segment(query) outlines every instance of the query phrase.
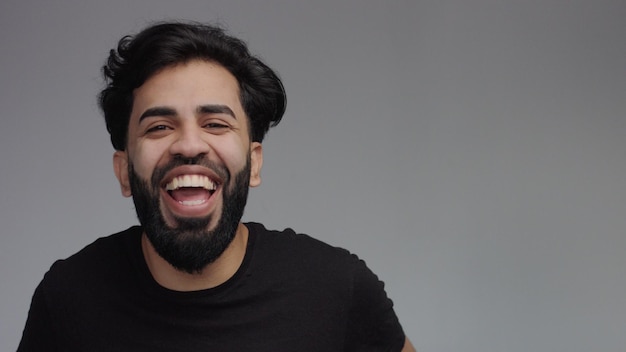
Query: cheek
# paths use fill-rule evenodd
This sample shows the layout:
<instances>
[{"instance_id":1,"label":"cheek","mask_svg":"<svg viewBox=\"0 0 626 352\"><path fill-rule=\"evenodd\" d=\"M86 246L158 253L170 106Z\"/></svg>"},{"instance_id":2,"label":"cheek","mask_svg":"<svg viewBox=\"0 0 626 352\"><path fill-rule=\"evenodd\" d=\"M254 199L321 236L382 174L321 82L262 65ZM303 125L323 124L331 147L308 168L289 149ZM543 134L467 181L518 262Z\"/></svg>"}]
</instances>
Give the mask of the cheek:
<instances>
[{"instance_id":1,"label":"cheek","mask_svg":"<svg viewBox=\"0 0 626 352\"><path fill-rule=\"evenodd\" d=\"M242 150L238 153L232 153L223 155L223 160L225 160L226 166L234 173L232 174L236 173L245 167L246 163L246 152Z\"/></svg>"},{"instance_id":2,"label":"cheek","mask_svg":"<svg viewBox=\"0 0 626 352\"><path fill-rule=\"evenodd\" d=\"M228 143L224 143L218 147L216 145L215 151L218 156L229 170L233 173L235 173L239 171L245 167L247 161L248 149L249 147L244 143L240 141L233 140Z\"/></svg>"},{"instance_id":3,"label":"cheek","mask_svg":"<svg viewBox=\"0 0 626 352\"><path fill-rule=\"evenodd\" d=\"M159 150L154 146L137 146L131 154L131 159L134 168L137 175L147 180L151 178L153 170L158 163L160 158L159 154L155 151Z\"/></svg>"}]
</instances>

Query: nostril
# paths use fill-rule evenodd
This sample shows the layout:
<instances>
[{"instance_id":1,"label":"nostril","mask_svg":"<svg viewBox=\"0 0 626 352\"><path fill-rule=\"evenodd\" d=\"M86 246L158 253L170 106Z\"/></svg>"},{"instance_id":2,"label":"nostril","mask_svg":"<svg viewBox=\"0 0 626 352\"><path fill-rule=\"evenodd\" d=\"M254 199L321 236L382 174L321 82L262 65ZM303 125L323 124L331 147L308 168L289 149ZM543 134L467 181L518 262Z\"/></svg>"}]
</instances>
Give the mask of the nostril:
<instances>
[{"instance_id":1,"label":"nostril","mask_svg":"<svg viewBox=\"0 0 626 352\"><path fill-rule=\"evenodd\" d=\"M192 157L190 157L184 156L180 154L176 154L174 157L175 160L178 160L179 163L183 165L198 165L202 159L206 157L206 153L202 153Z\"/></svg>"}]
</instances>

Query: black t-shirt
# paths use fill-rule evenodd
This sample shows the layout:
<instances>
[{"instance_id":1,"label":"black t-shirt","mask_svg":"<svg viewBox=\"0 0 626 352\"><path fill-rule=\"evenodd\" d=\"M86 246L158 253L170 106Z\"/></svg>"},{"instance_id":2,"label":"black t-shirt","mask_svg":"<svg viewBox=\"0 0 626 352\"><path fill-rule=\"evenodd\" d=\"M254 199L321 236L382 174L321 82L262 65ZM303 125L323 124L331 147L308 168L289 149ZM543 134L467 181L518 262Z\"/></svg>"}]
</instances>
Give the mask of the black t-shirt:
<instances>
[{"instance_id":1,"label":"black t-shirt","mask_svg":"<svg viewBox=\"0 0 626 352\"><path fill-rule=\"evenodd\" d=\"M187 292L172 291L161 286L153 279L143 258L141 246L141 227L136 227L98 240L69 258L55 263L35 291L26 325L18 351L344 351L400 351L404 343L404 334L383 287L383 283L354 255L288 229L282 232L268 231L261 224L248 223L249 239L243 263L234 276L220 286L206 290Z\"/></svg>"}]
</instances>

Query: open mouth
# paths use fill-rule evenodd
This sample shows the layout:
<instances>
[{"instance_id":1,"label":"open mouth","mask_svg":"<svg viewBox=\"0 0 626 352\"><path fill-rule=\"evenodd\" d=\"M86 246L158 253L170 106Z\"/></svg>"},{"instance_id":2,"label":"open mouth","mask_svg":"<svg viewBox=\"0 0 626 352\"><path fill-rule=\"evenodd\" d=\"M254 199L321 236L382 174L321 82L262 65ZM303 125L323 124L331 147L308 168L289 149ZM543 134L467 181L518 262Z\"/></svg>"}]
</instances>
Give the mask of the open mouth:
<instances>
[{"instance_id":1,"label":"open mouth","mask_svg":"<svg viewBox=\"0 0 626 352\"><path fill-rule=\"evenodd\" d=\"M218 184L205 175L195 175L182 175L175 177L164 186L165 191L178 203L185 206L196 206L204 204L208 201L212 194L214 194L217 188Z\"/></svg>"}]
</instances>

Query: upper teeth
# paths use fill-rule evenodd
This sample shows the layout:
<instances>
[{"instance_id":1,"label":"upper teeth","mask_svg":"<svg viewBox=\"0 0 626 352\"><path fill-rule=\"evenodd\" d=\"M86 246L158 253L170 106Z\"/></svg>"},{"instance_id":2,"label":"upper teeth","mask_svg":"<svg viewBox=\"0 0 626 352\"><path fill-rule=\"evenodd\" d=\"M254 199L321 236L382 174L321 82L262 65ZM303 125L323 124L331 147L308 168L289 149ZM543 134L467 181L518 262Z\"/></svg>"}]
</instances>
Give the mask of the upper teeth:
<instances>
[{"instance_id":1,"label":"upper teeth","mask_svg":"<svg viewBox=\"0 0 626 352\"><path fill-rule=\"evenodd\" d=\"M201 187L208 190L216 190L216 185L207 176L199 175L181 175L171 180L165 187L166 191L171 191L183 187Z\"/></svg>"}]
</instances>

